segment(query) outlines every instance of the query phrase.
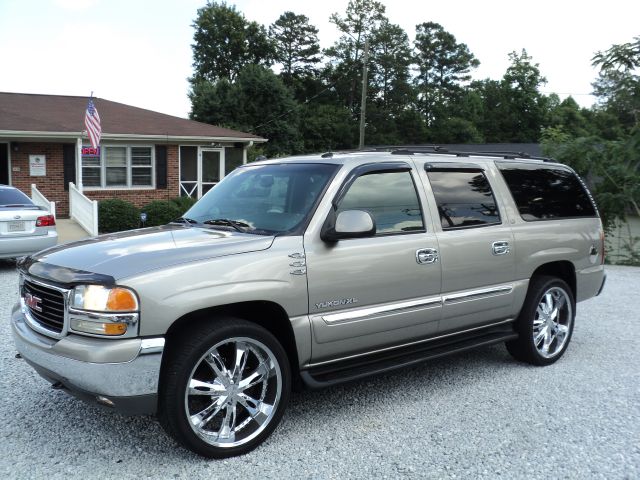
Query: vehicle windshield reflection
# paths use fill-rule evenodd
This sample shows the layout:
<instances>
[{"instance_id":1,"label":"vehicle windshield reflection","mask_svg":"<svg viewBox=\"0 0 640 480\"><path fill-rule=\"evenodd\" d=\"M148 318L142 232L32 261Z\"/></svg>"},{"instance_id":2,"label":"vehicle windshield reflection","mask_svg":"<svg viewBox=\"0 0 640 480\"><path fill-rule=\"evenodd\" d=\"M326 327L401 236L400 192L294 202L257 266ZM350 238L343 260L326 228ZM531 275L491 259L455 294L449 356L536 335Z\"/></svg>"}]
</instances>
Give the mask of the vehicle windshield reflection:
<instances>
[{"instance_id":1,"label":"vehicle windshield reflection","mask_svg":"<svg viewBox=\"0 0 640 480\"><path fill-rule=\"evenodd\" d=\"M236 169L213 188L189 210L185 214L183 218L191 219L203 225L226 229L231 229L245 233L274 235L295 230L307 217L337 167L336 165L303 163L284 163L284 164L250 165Z\"/></svg>"}]
</instances>

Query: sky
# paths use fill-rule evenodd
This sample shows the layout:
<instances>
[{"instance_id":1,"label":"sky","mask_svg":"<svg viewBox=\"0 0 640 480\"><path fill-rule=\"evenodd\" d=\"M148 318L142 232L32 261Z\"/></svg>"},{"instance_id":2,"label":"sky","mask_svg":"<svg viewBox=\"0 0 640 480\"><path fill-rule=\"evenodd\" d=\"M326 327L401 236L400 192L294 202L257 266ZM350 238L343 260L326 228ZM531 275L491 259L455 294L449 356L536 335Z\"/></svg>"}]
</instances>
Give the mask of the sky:
<instances>
[{"instance_id":1,"label":"sky","mask_svg":"<svg viewBox=\"0 0 640 480\"><path fill-rule=\"evenodd\" d=\"M0 91L30 93L89 96L92 92L98 97L186 118L190 109L188 79L192 72L193 21L205 0L0 0ZM542 0L531 1L475 0L382 0L389 20L403 27L413 42L416 24L429 21L438 22L460 42L465 42L481 63L472 77L501 79L508 65L508 52L526 49L549 82L541 90L546 93L556 92L564 99L570 93L581 106L591 106L594 101L591 84L597 74L590 61L595 52L609 48L612 44L628 42L640 34L640 2L631 0L584 1ZM333 12L344 14L348 0L228 0L250 20L269 25L287 10L306 15L318 29L321 46L325 49L337 39L338 32L328 19Z\"/></svg>"}]
</instances>

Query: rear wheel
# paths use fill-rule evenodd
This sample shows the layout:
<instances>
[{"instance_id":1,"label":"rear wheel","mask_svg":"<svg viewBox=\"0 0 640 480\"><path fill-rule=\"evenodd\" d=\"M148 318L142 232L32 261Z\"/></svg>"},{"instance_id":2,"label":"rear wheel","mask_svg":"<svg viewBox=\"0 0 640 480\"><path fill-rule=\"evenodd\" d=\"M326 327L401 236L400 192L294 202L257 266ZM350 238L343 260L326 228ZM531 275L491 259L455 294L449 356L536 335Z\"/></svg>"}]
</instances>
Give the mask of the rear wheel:
<instances>
[{"instance_id":1,"label":"rear wheel","mask_svg":"<svg viewBox=\"0 0 640 480\"><path fill-rule=\"evenodd\" d=\"M177 341L166 360L159 400L159 418L166 431L185 447L203 456L221 458L247 453L265 440L279 423L288 402L291 382L290 368L285 351L273 335L258 325L240 319L221 319L192 328Z\"/></svg>"},{"instance_id":2,"label":"rear wheel","mask_svg":"<svg viewBox=\"0 0 640 480\"><path fill-rule=\"evenodd\" d=\"M508 351L517 359L536 365L547 365L555 362L563 355L570 341L573 329L575 316L575 302L571 289L562 279L548 276L539 276L532 278L524 305L516 323L516 328L519 335L517 339L506 343Z\"/></svg>"}]
</instances>

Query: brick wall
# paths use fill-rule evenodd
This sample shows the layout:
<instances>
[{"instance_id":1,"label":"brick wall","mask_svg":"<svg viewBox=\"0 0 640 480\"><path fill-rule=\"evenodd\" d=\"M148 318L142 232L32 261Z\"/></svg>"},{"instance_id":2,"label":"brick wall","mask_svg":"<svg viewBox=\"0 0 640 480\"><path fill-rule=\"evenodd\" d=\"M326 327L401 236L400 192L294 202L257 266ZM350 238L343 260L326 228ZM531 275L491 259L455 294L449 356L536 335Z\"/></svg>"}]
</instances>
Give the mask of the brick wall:
<instances>
[{"instance_id":1,"label":"brick wall","mask_svg":"<svg viewBox=\"0 0 640 480\"><path fill-rule=\"evenodd\" d=\"M63 147L61 143L20 143L17 151L11 151L11 184L31 197L31 184L36 184L38 189L46 196L48 200L56 202L57 215L63 218L69 216L68 191L64 190L63 161ZM153 200L167 200L179 196L179 186L178 145L167 145L167 188L159 190L141 189L106 190L84 191L85 195L91 199L100 200L111 198L119 198L131 202L139 208ZM46 155L46 177L29 177L29 155L37 155ZM15 171L17 167L20 171Z\"/></svg>"},{"instance_id":2,"label":"brick wall","mask_svg":"<svg viewBox=\"0 0 640 480\"><path fill-rule=\"evenodd\" d=\"M68 192L64 190L63 163L63 145L59 143L17 143L18 151L12 150L10 154L11 160L11 184L31 198L31 184L36 184L38 188L49 201L55 201L57 214L62 217L68 216ZM30 176L29 165L29 155L46 155L46 176Z\"/></svg>"}]
</instances>

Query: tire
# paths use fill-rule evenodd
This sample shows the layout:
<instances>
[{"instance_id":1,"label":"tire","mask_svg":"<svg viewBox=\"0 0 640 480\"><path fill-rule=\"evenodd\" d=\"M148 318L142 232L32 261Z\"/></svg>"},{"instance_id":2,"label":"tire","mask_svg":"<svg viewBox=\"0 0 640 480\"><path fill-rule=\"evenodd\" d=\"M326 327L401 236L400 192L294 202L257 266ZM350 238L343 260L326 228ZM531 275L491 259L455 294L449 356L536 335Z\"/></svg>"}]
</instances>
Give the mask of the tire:
<instances>
[{"instance_id":1,"label":"tire","mask_svg":"<svg viewBox=\"0 0 640 480\"><path fill-rule=\"evenodd\" d=\"M280 422L289 400L291 387L291 370L285 350L274 336L260 325L234 318L223 318L195 325L173 340L163 363L159 394L158 417L165 431L184 447L200 455L211 458L224 458L247 453L265 441Z\"/></svg>"},{"instance_id":2,"label":"tire","mask_svg":"<svg viewBox=\"0 0 640 480\"><path fill-rule=\"evenodd\" d=\"M517 339L505 343L509 353L518 360L539 366L549 365L557 361L564 353L569 345L573 330L575 315L575 300L571 289L566 282L559 278L550 276L537 276L532 278L523 307L515 323L516 330L519 335Z\"/></svg>"}]
</instances>

